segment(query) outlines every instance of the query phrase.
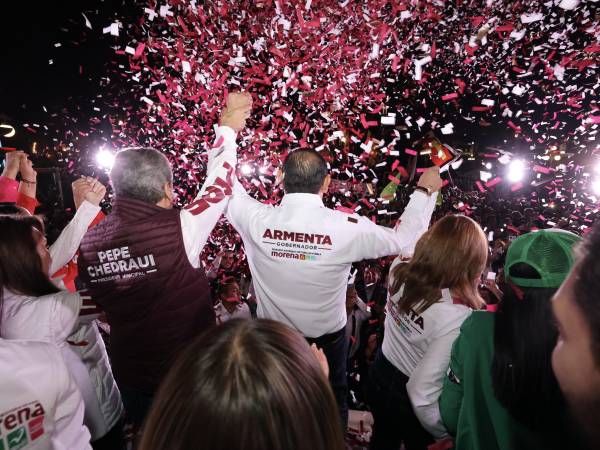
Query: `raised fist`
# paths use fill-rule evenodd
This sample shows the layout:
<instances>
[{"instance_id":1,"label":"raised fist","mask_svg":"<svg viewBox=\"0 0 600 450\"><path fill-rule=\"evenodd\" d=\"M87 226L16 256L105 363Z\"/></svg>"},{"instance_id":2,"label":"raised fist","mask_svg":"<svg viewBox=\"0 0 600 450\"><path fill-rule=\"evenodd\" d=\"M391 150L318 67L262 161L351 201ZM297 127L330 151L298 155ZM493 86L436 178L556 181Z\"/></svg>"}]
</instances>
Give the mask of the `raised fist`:
<instances>
[{"instance_id":1,"label":"raised fist","mask_svg":"<svg viewBox=\"0 0 600 450\"><path fill-rule=\"evenodd\" d=\"M436 166L432 166L424 171L421 176L417 184L418 186L426 188L429 192L431 194L437 191L441 188L442 184L442 180L440 176L440 169Z\"/></svg>"},{"instance_id":2,"label":"raised fist","mask_svg":"<svg viewBox=\"0 0 600 450\"><path fill-rule=\"evenodd\" d=\"M230 127L237 132L241 131L246 126L246 121L250 116L252 105L252 98L250 94L245 92L233 92L228 94L227 99L227 104L221 115L221 125Z\"/></svg>"},{"instance_id":3,"label":"raised fist","mask_svg":"<svg viewBox=\"0 0 600 450\"><path fill-rule=\"evenodd\" d=\"M103 198L106 192L106 188L97 180L91 177L83 177L72 183L73 196L76 208L78 209L85 199L97 207Z\"/></svg>"}]
</instances>

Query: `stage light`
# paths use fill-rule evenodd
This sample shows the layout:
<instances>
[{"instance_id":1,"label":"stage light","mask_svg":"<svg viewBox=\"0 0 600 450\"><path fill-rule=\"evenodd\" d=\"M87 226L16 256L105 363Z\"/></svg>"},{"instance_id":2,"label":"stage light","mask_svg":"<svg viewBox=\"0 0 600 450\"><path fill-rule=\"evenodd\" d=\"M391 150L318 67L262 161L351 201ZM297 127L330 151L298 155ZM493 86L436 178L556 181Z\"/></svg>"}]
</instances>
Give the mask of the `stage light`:
<instances>
[{"instance_id":1,"label":"stage light","mask_svg":"<svg viewBox=\"0 0 600 450\"><path fill-rule=\"evenodd\" d=\"M592 189L595 195L596 195L600 196L600 179L598 179L592 182Z\"/></svg>"},{"instance_id":2,"label":"stage light","mask_svg":"<svg viewBox=\"0 0 600 450\"><path fill-rule=\"evenodd\" d=\"M488 170L492 169L492 164L489 162L485 164L485 168Z\"/></svg>"},{"instance_id":3,"label":"stage light","mask_svg":"<svg viewBox=\"0 0 600 450\"><path fill-rule=\"evenodd\" d=\"M518 182L522 180L524 176L525 164L520 160L514 160L509 165L507 177L510 182L514 183Z\"/></svg>"},{"instance_id":4,"label":"stage light","mask_svg":"<svg viewBox=\"0 0 600 450\"><path fill-rule=\"evenodd\" d=\"M241 166L241 170L244 175L248 175L252 172L252 168L248 164L244 164Z\"/></svg>"},{"instance_id":5,"label":"stage light","mask_svg":"<svg viewBox=\"0 0 600 450\"><path fill-rule=\"evenodd\" d=\"M1 132L4 133L3 136L3 137L10 138L14 136L15 136L16 133L14 127L8 124L0 124L0 128L2 128ZM9 131L4 131L7 130Z\"/></svg>"},{"instance_id":6,"label":"stage light","mask_svg":"<svg viewBox=\"0 0 600 450\"><path fill-rule=\"evenodd\" d=\"M101 149L96 155L96 160L99 166L106 169L111 169L114 163L115 155L111 152L110 151L105 149Z\"/></svg>"}]
</instances>

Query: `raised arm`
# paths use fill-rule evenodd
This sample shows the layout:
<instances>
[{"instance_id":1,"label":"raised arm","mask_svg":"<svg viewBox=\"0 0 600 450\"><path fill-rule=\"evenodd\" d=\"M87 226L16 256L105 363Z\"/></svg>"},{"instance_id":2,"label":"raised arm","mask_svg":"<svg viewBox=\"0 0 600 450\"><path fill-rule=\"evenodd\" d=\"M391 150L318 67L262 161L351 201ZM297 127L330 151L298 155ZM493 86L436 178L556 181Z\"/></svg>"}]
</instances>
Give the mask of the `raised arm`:
<instances>
[{"instance_id":1,"label":"raised arm","mask_svg":"<svg viewBox=\"0 0 600 450\"><path fill-rule=\"evenodd\" d=\"M206 179L194 201L181 211L181 222L184 244L188 258L193 267L200 267L199 256L211 232L224 211L233 190L233 181L235 177L235 168L237 161L236 151L237 147L236 140L237 133L243 129L251 111L252 101L250 95L246 93L230 93L227 99L227 105L221 116L221 125L216 128L215 143L209 151Z\"/></svg>"},{"instance_id":2,"label":"raised arm","mask_svg":"<svg viewBox=\"0 0 600 450\"><path fill-rule=\"evenodd\" d=\"M76 181L72 184L73 194L77 211L74 217L64 229L49 250L52 257L52 262L49 275L53 275L70 261L75 255L84 236L87 231L89 226L97 216L101 209L99 205L106 192L106 188L98 181L89 177L83 177Z\"/></svg>"},{"instance_id":3,"label":"raised arm","mask_svg":"<svg viewBox=\"0 0 600 450\"><path fill-rule=\"evenodd\" d=\"M397 226L393 229L377 225L364 217L357 217L358 238L351 251L352 261L375 258L392 255L408 255L412 254L417 241L428 228L436 202L436 192L441 188L441 180L438 167L432 167L424 172L419 181L417 189L413 194L401 217Z\"/></svg>"}]
</instances>

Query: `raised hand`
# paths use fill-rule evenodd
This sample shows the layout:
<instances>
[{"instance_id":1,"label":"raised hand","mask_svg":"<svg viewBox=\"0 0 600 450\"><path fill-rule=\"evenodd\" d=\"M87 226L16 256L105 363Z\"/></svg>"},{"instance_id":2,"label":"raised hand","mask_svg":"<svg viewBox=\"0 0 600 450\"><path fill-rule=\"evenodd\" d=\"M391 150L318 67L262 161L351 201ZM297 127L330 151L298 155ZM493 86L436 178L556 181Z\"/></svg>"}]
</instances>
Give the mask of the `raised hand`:
<instances>
[{"instance_id":1,"label":"raised hand","mask_svg":"<svg viewBox=\"0 0 600 450\"><path fill-rule=\"evenodd\" d=\"M96 206L98 206L100 202L103 198L106 192L106 188L97 180L91 177L81 177L81 178L72 183L73 196L76 208L78 209L82 202L86 200Z\"/></svg>"},{"instance_id":2,"label":"raised hand","mask_svg":"<svg viewBox=\"0 0 600 450\"><path fill-rule=\"evenodd\" d=\"M319 362L320 365L324 373L326 378L329 377L329 367L328 363L327 358L322 349L318 349L316 345L316 344L313 343L310 347L313 353Z\"/></svg>"},{"instance_id":3,"label":"raised hand","mask_svg":"<svg viewBox=\"0 0 600 450\"><path fill-rule=\"evenodd\" d=\"M221 115L221 125L228 126L235 130L237 132L241 131L246 126L246 121L250 116L252 105L252 98L250 94L245 92L233 92L228 94L227 99L227 104Z\"/></svg>"},{"instance_id":4,"label":"raised hand","mask_svg":"<svg viewBox=\"0 0 600 450\"><path fill-rule=\"evenodd\" d=\"M89 178L90 190L85 194L85 199L96 206L98 206L104 197L106 193L106 187L101 183L97 179Z\"/></svg>"},{"instance_id":5,"label":"raised hand","mask_svg":"<svg viewBox=\"0 0 600 450\"><path fill-rule=\"evenodd\" d=\"M15 180L18 173L20 169L22 159L27 158L26 154L22 151L14 151L8 152L6 154L5 166L1 176L3 176L10 179Z\"/></svg>"},{"instance_id":6,"label":"raised hand","mask_svg":"<svg viewBox=\"0 0 600 450\"><path fill-rule=\"evenodd\" d=\"M79 209L80 205L84 201L87 194L91 189L87 180L86 177L82 177L72 183L72 187L73 197L76 209Z\"/></svg>"},{"instance_id":7,"label":"raised hand","mask_svg":"<svg viewBox=\"0 0 600 450\"><path fill-rule=\"evenodd\" d=\"M22 180L26 182L35 183L37 179L37 173L33 167L33 163L29 160L27 155L24 153L20 160L19 170L21 175Z\"/></svg>"},{"instance_id":8,"label":"raised hand","mask_svg":"<svg viewBox=\"0 0 600 450\"><path fill-rule=\"evenodd\" d=\"M436 166L432 166L424 171L421 176L416 186L427 188L430 194L437 191L441 188L442 184L442 180L440 176L440 169Z\"/></svg>"}]
</instances>

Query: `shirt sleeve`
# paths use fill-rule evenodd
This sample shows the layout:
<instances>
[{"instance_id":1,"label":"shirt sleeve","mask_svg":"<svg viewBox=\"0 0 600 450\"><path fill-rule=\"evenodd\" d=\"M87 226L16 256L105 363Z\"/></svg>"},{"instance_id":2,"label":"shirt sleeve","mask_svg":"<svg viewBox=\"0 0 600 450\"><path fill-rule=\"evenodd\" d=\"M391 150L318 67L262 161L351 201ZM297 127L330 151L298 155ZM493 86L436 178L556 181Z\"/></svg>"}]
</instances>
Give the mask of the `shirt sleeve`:
<instances>
[{"instance_id":1,"label":"shirt sleeve","mask_svg":"<svg viewBox=\"0 0 600 450\"><path fill-rule=\"evenodd\" d=\"M269 206L260 202L249 195L236 177L234 183L233 195L227 209L226 216L229 221L242 237L250 235L249 228L250 222L248 219L255 212L263 208L268 208Z\"/></svg>"},{"instance_id":2,"label":"shirt sleeve","mask_svg":"<svg viewBox=\"0 0 600 450\"><path fill-rule=\"evenodd\" d=\"M34 214L36 208L39 204L36 199L25 194L19 191L17 198L16 204L26 209L30 214Z\"/></svg>"},{"instance_id":3,"label":"shirt sleeve","mask_svg":"<svg viewBox=\"0 0 600 450\"><path fill-rule=\"evenodd\" d=\"M14 203L17 201L18 195L19 182L15 180L8 178L4 176L0 176L0 202L5 202Z\"/></svg>"},{"instance_id":4,"label":"shirt sleeve","mask_svg":"<svg viewBox=\"0 0 600 450\"><path fill-rule=\"evenodd\" d=\"M191 265L196 268L200 267L199 256L209 236L225 209L232 193L233 180L235 176L235 168L237 161L236 148L236 131L226 126L216 127L216 138L215 143L208 153L207 176L194 201L181 211L181 224L185 249Z\"/></svg>"},{"instance_id":5,"label":"shirt sleeve","mask_svg":"<svg viewBox=\"0 0 600 450\"><path fill-rule=\"evenodd\" d=\"M452 350L449 367L443 382L443 389L439 400L441 417L445 427L452 436L457 436L458 421L463 399L463 387L462 383L463 377L463 370L461 348L464 335L461 333L454 343Z\"/></svg>"},{"instance_id":6,"label":"shirt sleeve","mask_svg":"<svg viewBox=\"0 0 600 450\"><path fill-rule=\"evenodd\" d=\"M55 369L53 372L58 390L58 394L56 400L56 407L54 411L54 429L51 438L52 448L56 450L62 450L79 449L84 450L91 449L89 442L90 440L90 435L88 430L83 423L84 413L84 404L78 388L75 382L69 373L67 368L60 354L51 354Z\"/></svg>"},{"instance_id":7,"label":"shirt sleeve","mask_svg":"<svg viewBox=\"0 0 600 450\"><path fill-rule=\"evenodd\" d=\"M448 433L442 421L438 402L449 363L452 346L459 334L459 328L456 329L432 341L426 353L413 372L407 384L407 391L416 415L423 427L437 440L448 437Z\"/></svg>"},{"instance_id":8,"label":"shirt sleeve","mask_svg":"<svg viewBox=\"0 0 600 450\"><path fill-rule=\"evenodd\" d=\"M68 263L75 255L84 236L87 231L89 226L94 220L100 211L101 208L90 203L85 200L80 206L73 218L63 230L56 241L51 245L49 249L52 259L49 275L52 275Z\"/></svg>"},{"instance_id":9,"label":"shirt sleeve","mask_svg":"<svg viewBox=\"0 0 600 450\"><path fill-rule=\"evenodd\" d=\"M411 195L411 198L402 215L397 226L393 229L377 225L365 217L358 217L358 238L352 248L352 261L377 258L392 255L411 255L414 251L415 244L422 235L428 228L436 201L436 195L427 196L424 192L416 191Z\"/></svg>"},{"instance_id":10,"label":"shirt sleeve","mask_svg":"<svg viewBox=\"0 0 600 450\"><path fill-rule=\"evenodd\" d=\"M61 342L65 341L74 329L78 322L82 304L82 297L77 293L71 293L67 291L62 291L51 297L53 302L52 306L50 327L54 342Z\"/></svg>"}]
</instances>

